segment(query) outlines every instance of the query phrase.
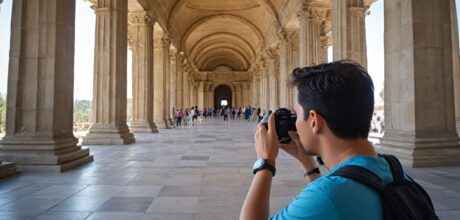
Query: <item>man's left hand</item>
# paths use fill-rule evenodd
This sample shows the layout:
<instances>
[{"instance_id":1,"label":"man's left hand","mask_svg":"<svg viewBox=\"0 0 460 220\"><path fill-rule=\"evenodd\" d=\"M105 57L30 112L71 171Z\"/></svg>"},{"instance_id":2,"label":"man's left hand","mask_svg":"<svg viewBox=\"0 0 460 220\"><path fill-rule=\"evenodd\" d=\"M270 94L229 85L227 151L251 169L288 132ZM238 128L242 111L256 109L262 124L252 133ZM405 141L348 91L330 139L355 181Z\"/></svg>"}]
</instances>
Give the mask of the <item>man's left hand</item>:
<instances>
[{"instance_id":1,"label":"man's left hand","mask_svg":"<svg viewBox=\"0 0 460 220\"><path fill-rule=\"evenodd\" d=\"M279 143L275 127L275 117L273 112L269 117L268 126L268 130L263 124L259 124L257 131L254 138L255 140L255 145L256 153L258 158L267 160L271 165L275 165L275 162L278 154L279 148Z\"/></svg>"}]
</instances>

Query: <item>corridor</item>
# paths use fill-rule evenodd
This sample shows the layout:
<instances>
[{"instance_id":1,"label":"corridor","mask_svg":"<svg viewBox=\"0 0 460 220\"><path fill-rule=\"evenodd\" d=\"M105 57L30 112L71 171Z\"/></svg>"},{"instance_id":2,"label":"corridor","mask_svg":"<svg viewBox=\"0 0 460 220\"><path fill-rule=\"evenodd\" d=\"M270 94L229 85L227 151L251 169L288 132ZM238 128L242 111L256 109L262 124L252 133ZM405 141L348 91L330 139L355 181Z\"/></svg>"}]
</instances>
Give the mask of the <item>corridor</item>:
<instances>
[{"instance_id":1,"label":"corridor","mask_svg":"<svg viewBox=\"0 0 460 220\"><path fill-rule=\"evenodd\" d=\"M88 146L95 158L94 162L61 174L55 173L25 173L0 180L0 219L152 219L175 220L233 220L238 218L241 206L252 179L251 168L255 155L253 144L253 137L256 124L243 121L232 121L225 123L219 119L203 119L202 123L195 127L185 127L178 129L161 130L160 134L146 134L136 135L136 143L131 145L97 146ZM460 174L458 166L450 168L417 168L410 171L419 183L427 189L434 201L437 212L441 219L460 219ZM287 155L281 152L277 164L278 172L273 181L271 208L272 214L287 204L306 183L299 165Z\"/></svg>"}]
</instances>

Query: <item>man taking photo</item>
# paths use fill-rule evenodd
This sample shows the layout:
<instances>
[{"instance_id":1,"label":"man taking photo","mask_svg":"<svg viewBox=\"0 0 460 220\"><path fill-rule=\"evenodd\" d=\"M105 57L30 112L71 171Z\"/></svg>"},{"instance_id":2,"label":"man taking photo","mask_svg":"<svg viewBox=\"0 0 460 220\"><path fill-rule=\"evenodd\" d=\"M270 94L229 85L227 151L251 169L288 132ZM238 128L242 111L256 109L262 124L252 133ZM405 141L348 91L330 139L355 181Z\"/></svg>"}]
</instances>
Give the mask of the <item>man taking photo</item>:
<instances>
[{"instance_id":1,"label":"man taking photo","mask_svg":"<svg viewBox=\"0 0 460 220\"><path fill-rule=\"evenodd\" d=\"M351 61L337 61L315 66L295 69L291 75L289 84L297 89L298 95L294 109L297 114L295 125L297 132L288 132L292 140L292 144L280 144L275 129L275 118L273 114L269 118L268 129L260 124L255 135L255 148L258 159L253 168L254 178L242 208L240 220L269 219L269 204L271 184L276 172L276 160L280 148L298 160L309 183L286 207L270 218L274 220L299 219L399 219L437 219L428 195L401 168L396 158L379 156L368 139L374 104L374 89L372 80L366 70L358 64ZM321 176L316 162L313 156L320 156L329 172ZM387 183L395 183L390 186L386 188ZM399 207L393 208L398 203ZM363 173L369 174L363 177Z\"/></svg>"}]
</instances>

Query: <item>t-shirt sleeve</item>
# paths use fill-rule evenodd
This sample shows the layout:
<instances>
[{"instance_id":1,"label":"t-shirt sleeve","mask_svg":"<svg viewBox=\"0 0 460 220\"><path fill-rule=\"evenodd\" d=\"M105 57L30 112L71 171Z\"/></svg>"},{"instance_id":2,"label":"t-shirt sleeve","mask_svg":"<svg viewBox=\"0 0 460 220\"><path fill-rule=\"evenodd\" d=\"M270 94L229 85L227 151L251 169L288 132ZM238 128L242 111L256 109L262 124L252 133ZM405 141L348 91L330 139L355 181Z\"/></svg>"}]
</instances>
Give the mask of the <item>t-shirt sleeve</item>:
<instances>
[{"instance_id":1,"label":"t-shirt sleeve","mask_svg":"<svg viewBox=\"0 0 460 220\"><path fill-rule=\"evenodd\" d=\"M273 216L268 219L273 220L299 220L322 219L326 219L331 220L338 219L337 213L333 204L328 196L321 190L316 187L307 187L286 207Z\"/></svg>"}]
</instances>

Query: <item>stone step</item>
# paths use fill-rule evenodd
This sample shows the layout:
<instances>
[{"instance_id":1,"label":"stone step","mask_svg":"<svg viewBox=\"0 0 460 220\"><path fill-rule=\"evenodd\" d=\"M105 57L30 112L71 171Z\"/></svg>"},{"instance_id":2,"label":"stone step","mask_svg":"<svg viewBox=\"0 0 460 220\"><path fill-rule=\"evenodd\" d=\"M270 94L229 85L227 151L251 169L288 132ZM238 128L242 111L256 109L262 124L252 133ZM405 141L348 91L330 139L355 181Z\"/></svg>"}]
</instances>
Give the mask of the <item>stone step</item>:
<instances>
[{"instance_id":1,"label":"stone step","mask_svg":"<svg viewBox=\"0 0 460 220\"><path fill-rule=\"evenodd\" d=\"M14 174L17 173L16 166L15 164L11 162L6 162L4 161L0 163L0 179Z\"/></svg>"}]
</instances>

